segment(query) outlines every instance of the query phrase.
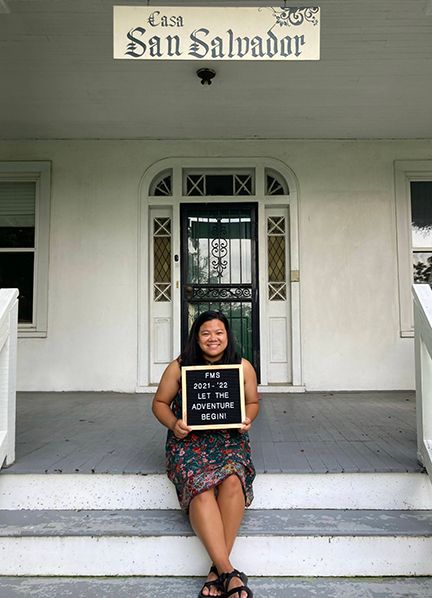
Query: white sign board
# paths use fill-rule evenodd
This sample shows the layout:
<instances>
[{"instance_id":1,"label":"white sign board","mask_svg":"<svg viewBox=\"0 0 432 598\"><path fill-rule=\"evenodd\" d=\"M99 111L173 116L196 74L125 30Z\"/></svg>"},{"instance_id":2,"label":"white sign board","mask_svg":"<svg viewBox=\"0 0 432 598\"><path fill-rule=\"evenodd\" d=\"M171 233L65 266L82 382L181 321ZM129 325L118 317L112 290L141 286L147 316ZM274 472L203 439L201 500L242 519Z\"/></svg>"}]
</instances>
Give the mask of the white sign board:
<instances>
[{"instance_id":1,"label":"white sign board","mask_svg":"<svg viewBox=\"0 0 432 598\"><path fill-rule=\"evenodd\" d=\"M320 60L320 9L316 7L302 8L282 8L262 7L258 8L216 7L184 7L180 6L168 7L114 6L114 58L136 60L250 60Z\"/></svg>"}]
</instances>

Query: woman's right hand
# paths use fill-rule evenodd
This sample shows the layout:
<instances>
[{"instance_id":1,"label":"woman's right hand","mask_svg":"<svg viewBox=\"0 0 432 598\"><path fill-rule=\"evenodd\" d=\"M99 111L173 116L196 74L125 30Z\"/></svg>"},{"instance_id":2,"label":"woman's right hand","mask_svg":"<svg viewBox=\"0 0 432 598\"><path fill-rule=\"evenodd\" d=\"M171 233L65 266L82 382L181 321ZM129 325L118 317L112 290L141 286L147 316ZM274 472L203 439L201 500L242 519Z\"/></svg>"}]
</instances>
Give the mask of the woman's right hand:
<instances>
[{"instance_id":1,"label":"woman's right hand","mask_svg":"<svg viewBox=\"0 0 432 598\"><path fill-rule=\"evenodd\" d=\"M172 431L177 439L183 439L188 435L191 430L191 428L185 424L185 423L182 419L178 419Z\"/></svg>"}]
</instances>

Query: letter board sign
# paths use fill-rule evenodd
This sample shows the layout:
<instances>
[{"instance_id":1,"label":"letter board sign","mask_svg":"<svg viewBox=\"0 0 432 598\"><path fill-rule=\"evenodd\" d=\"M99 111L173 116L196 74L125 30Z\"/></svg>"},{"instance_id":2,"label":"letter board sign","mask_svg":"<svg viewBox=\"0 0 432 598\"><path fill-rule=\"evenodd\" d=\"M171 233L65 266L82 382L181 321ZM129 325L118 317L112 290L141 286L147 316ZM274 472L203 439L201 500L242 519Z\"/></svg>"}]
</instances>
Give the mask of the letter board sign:
<instances>
[{"instance_id":1,"label":"letter board sign","mask_svg":"<svg viewBox=\"0 0 432 598\"><path fill-rule=\"evenodd\" d=\"M218 365L216 366L190 366L182 367L182 395L183 419L193 430L214 429L240 428L245 417L244 382L242 365Z\"/></svg>"},{"instance_id":2,"label":"letter board sign","mask_svg":"<svg viewBox=\"0 0 432 598\"><path fill-rule=\"evenodd\" d=\"M320 7L314 7L209 7L190 7L178 6L160 7L138 6L114 6L114 59L145 60L222 60L226 61L241 60L255 61L270 60L320 60Z\"/></svg>"}]
</instances>

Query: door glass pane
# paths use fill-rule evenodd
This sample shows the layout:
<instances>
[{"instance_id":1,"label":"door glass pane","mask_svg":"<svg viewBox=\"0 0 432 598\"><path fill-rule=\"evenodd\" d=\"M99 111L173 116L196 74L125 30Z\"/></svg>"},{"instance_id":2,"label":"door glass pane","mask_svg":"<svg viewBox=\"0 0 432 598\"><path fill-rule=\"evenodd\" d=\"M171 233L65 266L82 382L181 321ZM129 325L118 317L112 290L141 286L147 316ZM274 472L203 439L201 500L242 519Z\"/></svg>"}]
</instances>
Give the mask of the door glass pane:
<instances>
[{"instance_id":1,"label":"door glass pane","mask_svg":"<svg viewBox=\"0 0 432 598\"><path fill-rule=\"evenodd\" d=\"M252 363L253 362L252 345L252 303L246 302L207 302L203 303L190 303L188 311L188 334L193 323L200 313L209 310L220 311L226 316L232 329L237 351L240 355Z\"/></svg>"},{"instance_id":2,"label":"door glass pane","mask_svg":"<svg viewBox=\"0 0 432 598\"><path fill-rule=\"evenodd\" d=\"M32 323L33 295L34 252L7 253L0 252L0 288L19 288L19 304L18 321L21 323Z\"/></svg>"},{"instance_id":3,"label":"door glass pane","mask_svg":"<svg viewBox=\"0 0 432 598\"><path fill-rule=\"evenodd\" d=\"M258 309L256 259L256 207L249 204L216 204L192 205L182 205L182 239L184 248L182 278L182 337L184 342L193 322L200 313L209 310L221 311L227 318L233 330L237 351L252 363L259 375ZM248 183L246 178L238 184Z\"/></svg>"},{"instance_id":4,"label":"door glass pane","mask_svg":"<svg viewBox=\"0 0 432 598\"><path fill-rule=\"evenodd\" d=\"M227 211L198 211L188 214L188 282L192 284L234 284L251 282L251 215L246 211L235 210L231 213Z\"/></svg>"}]
</instances>

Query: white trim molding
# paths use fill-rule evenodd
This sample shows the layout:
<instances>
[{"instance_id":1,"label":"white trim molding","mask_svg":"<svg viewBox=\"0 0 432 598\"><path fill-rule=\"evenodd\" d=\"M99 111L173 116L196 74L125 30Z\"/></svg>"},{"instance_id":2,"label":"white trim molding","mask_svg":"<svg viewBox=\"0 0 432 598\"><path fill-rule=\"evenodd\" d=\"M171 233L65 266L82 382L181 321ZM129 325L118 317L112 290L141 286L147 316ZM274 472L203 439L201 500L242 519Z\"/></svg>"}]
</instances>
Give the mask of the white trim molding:
<instances>
[{"instance_id":1,"label":"white trim molding","mask_svg":"<svg viewBox=\"0 0 432 598\"><path fill-rule=\"evenodd\" d=\"M396 207L397 243L399 297L400 325L400 336L405 337L414 337L414 323L412 293L413 275L411 209L410 188L411 181L432 181L432 160L409 160L407 161L395 161L395 193Z\"/></svg>"},{"instance_id":2,"label":"white trim molding","mask_svg":"<svg viewBox=\"0 0 432 598\"><path fill-rule=\"evenodd\" d=\"M18 324L18 337L47 337L48 297L49 244L50 220L50 196L51 174L51 162L46 161L22 162L10 162L2 161L0 165L0 180L17 181L34 181L36 185L35 212L35 251L33 301L33 316L31 324Z\"/></svg>"},{"instance_id":3,"label":"white trim molding","mask_svg":"<svg viewBox=\"0 0 432 598\"><path fill-rule=\"evenodd\" d=\"M183 172L193 170L219 172L242 169L255 170L255 187L253 195L211 196L211 202L258 202L258 221L264 223L266 207L289 210L289 228L288 234L289 244L287 272L294 271L299 272L299 187L295 175L287 165L276 159L256 157L247 158L241 157L207 158L189 157L186 158L169 158L158 161L148 168L142 177L139 188L139 212L138 331L138 371L137 392L154 392L155 380L151 378L151 344L152 334L149 317L151 304L150 264L149 211L156 209L170 209L172 216L172 256L180 255L180 206L181 202L194 203L202 203L206 199L201 196L185 196L183 192ZM277 387L280 392L289 392L293 387L302 389L300 293L300 283L298 276L290 281L290 296L289 316L291 329L288 338L289 345L287 352L291 359L291 382ZM172 360L180 353L181 292L180 285L180 260L172 262ZM266 325L267 317L266 308L267 284L265 276L259 276L260 316L261 390L268 385L268 375L265 355L268 348ZM266 171L278 172L287 182L289 193L281 195L266 195L265 181ZM159 174L164 172L172 174L172 195L152 196L149 191L152 183ZM266 235L263 227L259 227L258 242L258 264L259 272L265 272L265 259Z\"/></svg>"}]
</instances>

